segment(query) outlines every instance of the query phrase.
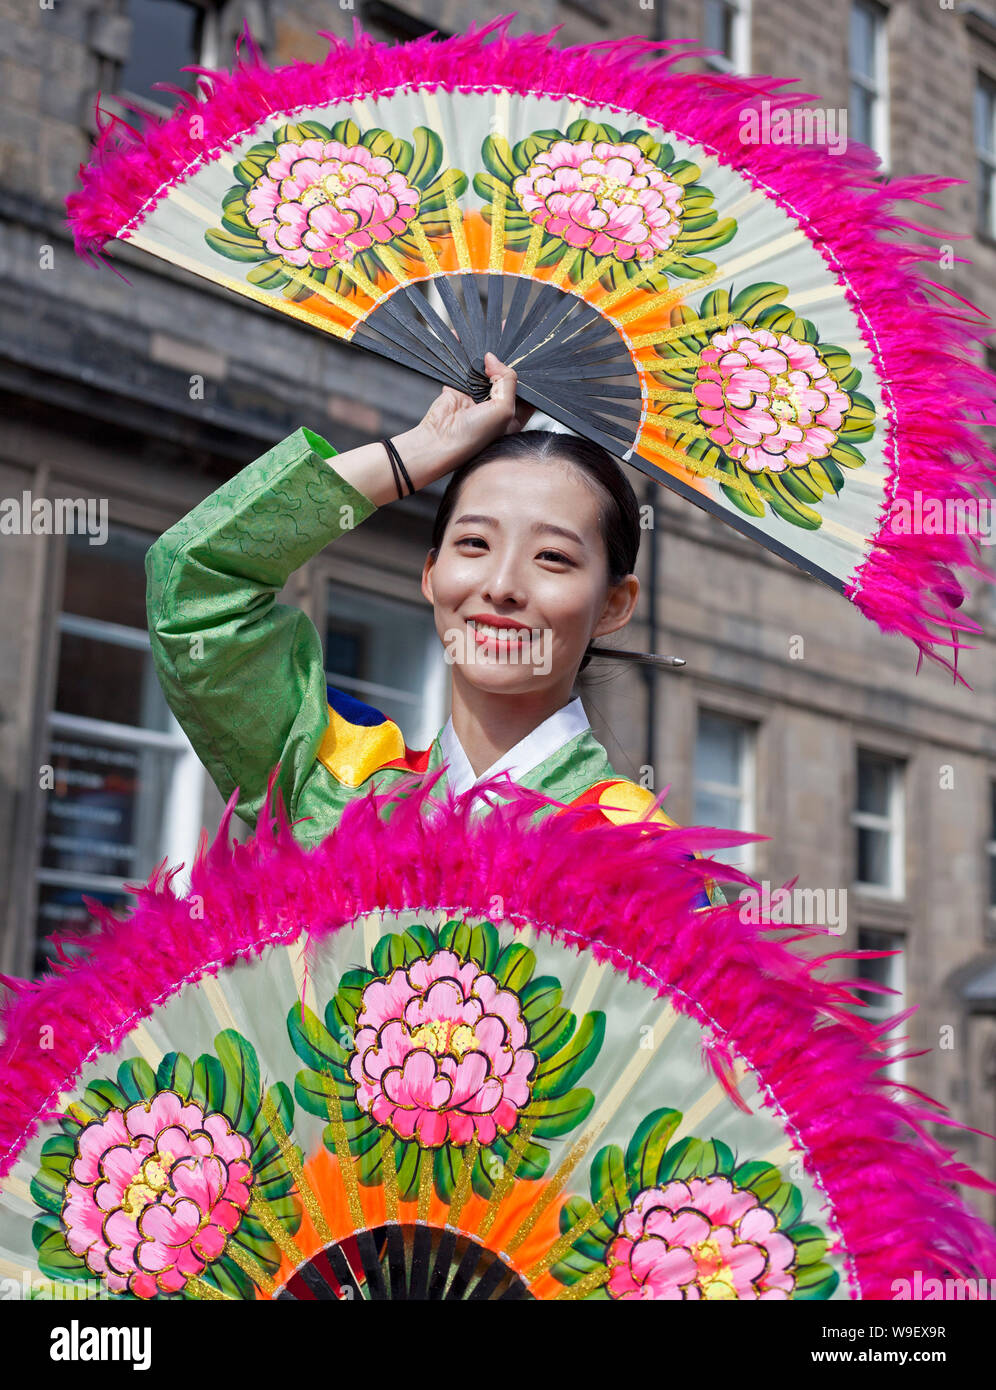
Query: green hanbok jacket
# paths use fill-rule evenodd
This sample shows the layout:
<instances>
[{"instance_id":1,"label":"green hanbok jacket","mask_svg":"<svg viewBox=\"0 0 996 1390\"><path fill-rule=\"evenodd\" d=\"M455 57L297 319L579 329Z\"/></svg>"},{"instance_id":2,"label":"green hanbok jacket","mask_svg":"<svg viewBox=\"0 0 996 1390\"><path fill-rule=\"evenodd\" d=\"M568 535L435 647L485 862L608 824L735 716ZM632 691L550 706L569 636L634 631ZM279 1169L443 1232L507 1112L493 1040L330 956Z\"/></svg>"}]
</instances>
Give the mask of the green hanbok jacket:
<instances>
[{"instance_id":1,"label":"green hanbok jacket","mask_svg":"<svg viewBox=\"0 0 996 1390\"><path fill-rule=\"evenodd\" d=\"M152 545L146 557L148 622L154 662L167 701L225 800L238 788L237 815L255 828L273 766L281 763L277 784L299 841L310 845L325 837L353 797L436 771L444 762L438 734L428 751L409 750L396 723L371 707L327 686L320 634L304 612L275 600L292 573L345 531L354 529L376 509L373 503L339 476L329 462L337 451L320 436L303 426L266 452L194 508ZM586 805L593 816L614 823L643 817L653 794L618 775L589 727L517 780L557 802ZM434 794L445 795L445 772ZM653 818L675 824L659 809Z\"/></svg>"}]
</instances>

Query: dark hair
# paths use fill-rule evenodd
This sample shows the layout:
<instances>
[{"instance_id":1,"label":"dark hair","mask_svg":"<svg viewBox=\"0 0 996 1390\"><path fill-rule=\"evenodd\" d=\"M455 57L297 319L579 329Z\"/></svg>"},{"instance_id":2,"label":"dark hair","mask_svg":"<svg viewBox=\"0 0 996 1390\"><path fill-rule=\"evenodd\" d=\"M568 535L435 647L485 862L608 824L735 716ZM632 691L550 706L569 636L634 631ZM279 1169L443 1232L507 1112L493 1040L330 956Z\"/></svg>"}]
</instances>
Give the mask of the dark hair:
<instances>
[{"instance_id":1,"label":"dark hair","mask_svg":"<svg viewBox=\"0 0 996 1390\"><path fill-rule=\"evenodd\" d=\"M622 468L602 446L579 436L544 430L524 430L495 440L453 472L437 509L431 539L431 553L435 556L441 546L445 531L453 513L463 484L471 473L485 464L502 459L566 460L594 482L609 504L600 508L600 528L607 554L610 586L617 584L635 568L640 539L640 508L635 492ZM593 656L590 643L579 669L584 670Z\"/></svg>"}]
</instances>

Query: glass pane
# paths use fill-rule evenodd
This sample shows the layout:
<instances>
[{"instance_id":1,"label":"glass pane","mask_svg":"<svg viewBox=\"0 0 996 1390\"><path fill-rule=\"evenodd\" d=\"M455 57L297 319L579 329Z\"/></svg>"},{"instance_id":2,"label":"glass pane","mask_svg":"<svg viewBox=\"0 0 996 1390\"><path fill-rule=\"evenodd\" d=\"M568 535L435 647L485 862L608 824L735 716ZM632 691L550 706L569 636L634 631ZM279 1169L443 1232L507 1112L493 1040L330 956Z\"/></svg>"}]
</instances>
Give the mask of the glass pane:
<instances>
[{"instance_id":1,"label":"glass pane","mask_svg":"<svg viewBox=\"0 0 996 1390\"><path fill-rule=\"evenodd\" d=\"M987 235L996 237L996 214L993 209L996 202L996 171L990 166L980 161L977 166L978 210L978 228Z\"/></svg>"},{"instance_id":2,"label":"glass pane","mask_svg":"<svg viewBox=\"0 0 996 1390\"><path fill-rule=\"evenodd\" d=\"M695 796L694 811L695 824L700 825L739 829L741 817L741 803L735 798L717 794L698 789ZM727 851L727 857L735 850ZM723 851L716 851L722 855Z\"/></svg>"},{"instance_id":3,"label":"glass pane","mask_svg":"<svg viewBox=\"0 0 996 1390\"><path fill-rule=\"evenodd\" d=\"M848 114L849 133L856 140L871 147L873 143L873 115L874 95L858 84L851 84Z\"/></svg>"},{"instance_id":4,"label":"glass pane","mask_svg":"<svg viewBox=\"0 0 996 1390\"><path fill-rule=\"evenodd\" d=\"M982 81L977 81L974 94L974 121L975 141L977 148L990 152L996 152L996 132L993 127L996 123L996 90Z\"/></svg>"},{"instance_id":5,"label":"glass pane","mask_svg":"<svg viewBox=\"0 0 996 1390\"><path fill-rule=\"evenodd\" d=\"M201 20L199 7L183 0L128 0L127 12L132 22L131 49L119 76L119 89L147 97L161 104L173 106L176 100L167 93L154 90L152 83L167 81L179 86L192 87L191 75L180 72L183 66L199 62L199 33Z\"/></svg>"},{"instance_id":6,"label":"glass pane","mask_svg":"<svg viewBox=\"0 0 996 1390\"><path fill-rule=\"evenodd\" d=\"M860 753L858 763L858 809L876 815L887 816L890 811L890 793L895 767L891 761L871 755Z\"/></svg>"},{"instance_id":7,"label":"glass pane","mask_svg":"<svg viewBox=\"0 0 996 1390\"><path fill-rule=\"evenodd\" d=\"M889 832L861 827L857 827L857 878L859 882L889 888L891 884L889 853L890 836Z\"/></svg>"},{"instance_id":8,"label":"glass pane","mask_svg":"<svg viewBox=\"0 0 996 1390\"><path fill-rule=\"evenodd\" d=\"M732 59L733 29L733 12L731 7L722 0L706 0L704 20L704 45L709 48L719 50L726 56Z\"/></svg>"},{"instance_id":9,"label":"glass pane","mask_svg":"<svg viewBox=\"0 0 996 1390\"><path fill-rule=\"evenodd\" d=\"M989 864L989 906L996 909L996 853L990 855Z\"/></svg>"},{"instance_id":10,"label":"glass pane","mask_svg":"<svg viewBox=\"0 0 996 1390\"><path fill-rule=\"evenodd\" d=\"M410 747L428 747L437 731L438 703L429 692L444 658L436 637L432 609L331 583L326 631L326 668L328 682L378 709L401 726Z\"/></svg>"},{"instance_id":11,"label":"glass pane","mask_svg":"<svg viewBox=\"0 0 996 1390\"><path fill-rule=\"evenodd\" d=\"M737 721L700 711L698 721L695 772L697 782L717 783L738 791L741 785L745 735L744 726Z\"/></svg>"},{"instance_id":12,"label":"glass pane","mask_svg":"<svg viewBox=\"0 0 996 1390\"><path fill-rule=\"evenodd\" d=\"M47 789L39 864L46 869L128 878L137 875L145 878L158 861L159 835L158 810L164 803L174 754L157 750L125 748L91 738L56 734L50 739L48 761L53 770L53 787Z\"/></svg>"},{"instance_id":13,"label":"glass pane","mask_svg":"<svg viewBox=\"0 0 996 1390\"><path fill-rule=\"evenodd\" d=\"M168 707L153 666L151 652L102 640L82 633L62 631L60 641L55 708L59 712L165 732L170 726Z\"/></svg>"},{"instance_id":14,"label":"glass pane","mask_svg":"<svg viewBox=\"0 0 996 1390\"><path fill-rule=\"evenodd\" d=\"M41 973L57 955L54 945L48 938L49 933L81 933L97 926L78 891L57 885L44 884L39 887L38 912L38 931L33 969L35 974ZM121 893L90 891L86 895L122 915L134 901L129 895ZM63 954L71 957L81 952L70 943L63 943Z\"/></svg>"},{"instance_id":15,"label":"glass pane","mask_svg":"<svg viewBox=\"0 0 996 1390\"><path fill-rule=\"evenodd\" d=\"M117 525L109 527L106 544L91 544L86 535L67 535L63 611L119 624L143 631L147 630L145 556L155 537L151 533Z\"/></svg>"},{"instance_id":16,"label":"glass pane","mask_svg":"<svg viewBox=\"0 0 996 1390\"><path fill-rule=\"evenodd\" d=\"M874 959L854 961L854 975L875 983L898 990L901 980L901 956L885 956ZM858 950L892 951L902 947L903 939L896 934L873 929L859 928L857 946ZM897 1012L901 1005L899 996L882 994L873 991L857 990L857 995L865 1001L867 1007L881 1014L891 1014Z\"/></svg>"},{"instance_id":17,"label":"glass pane","mask_svg":"<svg viewBox=\"0 0 996 1390\"><path fill-rule=\"evenodd\" d=\"M874 76L874 26L873 13L864 4L852 3L850 13L850 69L870 78Z\"/></svg>"}]
</instances>

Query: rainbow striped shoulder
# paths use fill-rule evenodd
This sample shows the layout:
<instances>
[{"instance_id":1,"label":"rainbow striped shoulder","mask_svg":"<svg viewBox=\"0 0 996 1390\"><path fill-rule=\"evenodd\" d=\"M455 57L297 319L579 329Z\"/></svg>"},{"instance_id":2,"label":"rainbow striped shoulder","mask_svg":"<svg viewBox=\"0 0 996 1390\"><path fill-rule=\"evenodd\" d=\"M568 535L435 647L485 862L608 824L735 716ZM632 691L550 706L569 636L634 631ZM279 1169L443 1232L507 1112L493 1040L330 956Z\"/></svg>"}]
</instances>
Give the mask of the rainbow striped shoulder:
<instances>
[{"instance_id":1,"label":"rainbow striped shoulder","mask_svg":"<svg viewBox=\"0 0 996 1390\"><path fill-rule=\"evenodd\" d=\"M579 824L583 827L608 821L613 824L628 824L644 821L651 823L662 823L677 829L677 823L658 806L654 806L655 798L653 792L625 778L612 778L597 782L570 803L571 807L589 807L590 813L580 818ZM726 905L726 897L713 880L709 879L707 883L707 894L703 895L703 906ZM704 857L697 850L694 857Z\"/></svg>"},{"instance_id":2,"label":"rainbow striped shoulder","mask_svg":"<svg viewBox=\"0 0 996 1390\"><path fill-rule=\"evenodd\" d=\"M349 788L358 788L377 771L392 769L422 774L427 768L430 750L416 751L407 747L399 727L378 710L333 687L327 686L328 724L316 756L336 780Z\"/></svg>"}]
</instances>

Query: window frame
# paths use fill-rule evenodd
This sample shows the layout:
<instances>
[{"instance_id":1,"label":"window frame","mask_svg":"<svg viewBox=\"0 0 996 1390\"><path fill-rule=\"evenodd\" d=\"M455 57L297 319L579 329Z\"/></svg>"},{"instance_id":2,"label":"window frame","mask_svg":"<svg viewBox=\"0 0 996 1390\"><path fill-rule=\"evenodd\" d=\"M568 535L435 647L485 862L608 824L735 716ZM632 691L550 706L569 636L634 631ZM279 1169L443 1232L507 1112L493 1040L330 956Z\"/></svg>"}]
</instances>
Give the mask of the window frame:
<instances>
[{"instance_id":1,"label":"window frame","mask_svg":"<svg viewBox=\"0 0 996 1390\"><path fill-rule=\"evenodd\" d=\"M896 949L898 954L881 959L891 977L881 982L897 990L897 994L883 995L874 994L862 1001L862 1007L854 1011L858 1017L871 1022L879 1022L903 1011L906 1005L908 974L906 966L908 950L908 938L906 932L864 923L857 928L857 950ZM893 1083L902 1084L906 1079L906 1058L890 1061L882 1071ZM891 947L862 945L862 938L867 939L869 933L887 938L893 943ZM856 972L859 976L864 973L860 968ZM855 963L859 968L863 963L859 960Z\"/></svg>"},{"instance_id":2,"label":"window frame","mask_svg":"<svg viewBox=\"0 0 996 1390\"><path fill-rule=\"evenodd\" d=\"M875 0L852 0L851 11L859 9L868 14L872 22L871 77L855 68L851 41L849 12L848 51L849 114L851 108L850 87L857 86L871 94L873 101L869 145L879 156L881 163L875 176L880 178L890 173L891 157L890 129L889 46L888 38L889 8Z\"/></svg>"},{"instance_id":3,"label":"window frame","mask_svg":"<svg viewBox=\"0 0 996 1390\"><path fill-rule=\"evenodd\" d=\"M904 901L907 890L905 866L906 812L905 784L907 764L904 758L860 744L856 749L854 798L850 816L850 823L854 831L852 880L856 889L866 896L894 902ZM889 832L889 885L876 884L859 879L858 832L860 828ZM861 810L857 803L860 785L860 760L863 755L888 765L890 772L888 799L888 810L885 815Z\"/></svg>"},{"instance_id":4,"label":"window frame","mask_svg":"<svg viewBox=\"0 0 996 1390\"><path fill-rule=\"evenodd\" d=\"M47 761L53 740L61 735L89 739L114 748L146 749L171 755L171 769L160 825L156 863L166 858L171 867L182 863L185 867L175 880L179 892L188 878L202 827L206 772L172 710L167 706L168 729L159 730L67 713L49 706L43 719L42 748L43 761ZM34 888L31 929L34 953L46 934L40 930L39 889L52 886L81 891L126 894L123 884L140 871L127 870L125 874L92 874L79 870L63 870L42 865L46 804L43 797L33 852L32 877ZM148 631L60 609L55 614L55 631L59 638L66 631L104 642L152 653ZM57 675L60 645L57 641L54 661Z\"/></svg>"},{"instance_id":5,"label":"window frame","mask_svg":"<svg viewBox=\"0 0 996 1390\"><path fill-rule=\"evenodd\" d=\"M216 69L223 66L221 59L221 38L222 0L176 0L201 12L199 23L197 50L193 56L193 63L199 66ZM175 113L176 105L157 100L156 96L134 91L122 83L125 62L116 63L115 86L110 98L125 99L156 116L169 116ZM163 81L172 81L180 86L184 74L165 75ZM129 57L135 34L133 30L129 45Z\"/></svg>"},{"instance_id":6,"label":"window frame","mask_svg":"<svg viewBox=\"0 0 996 1390\"><path fill-rule=\"evenodd\" d=\"M693 820L698 823L698 816L695 807L700 789L729 798L733 793L741 808L741 824L724 828L754 833L757 809L757 790L756 785L758 721L735 714L707 703L696 705L692 782ZM707 781L699 777L697 769L700 727L703 714L743 729L743 751L740 760L740 788L734 789L732 785ZM742 857L742 863L736 866L751 875L755 874L757 866L757 841L731 847L729 852Z\"/></svg>"},{"instance_id":7,"label":"window frame","mask_svg":"<svg viewBox=\"0 0 996 1390\"><path fill-rule=\"evenodd\" d=\"M973 146L977 177L976 192L976 230L978 235L990 241L996 241L996 80L989 73L977 68L975 72L975 84L973 90ZM981 92L989 103L989 132L991 143L987 148L979 145L975 105ZM989 225L984 224L982 214L982 200L980 194L980 170L986 166L989 185Z\"/></svg>"},{"instance_id":8,"label":"window frame","mask_svg":"<svg viewBox=\"0 0 996 1390\"><path fill-rule=\"evenodd\" d=\"M703 37L705 43L705 13L711 3L732 12L731 41L732 56L713 54L704 57L706 67L714 71L745 75L749 75L751 58L752 0L704 0L702 25Z\"/></svg>"}]
</instances>

